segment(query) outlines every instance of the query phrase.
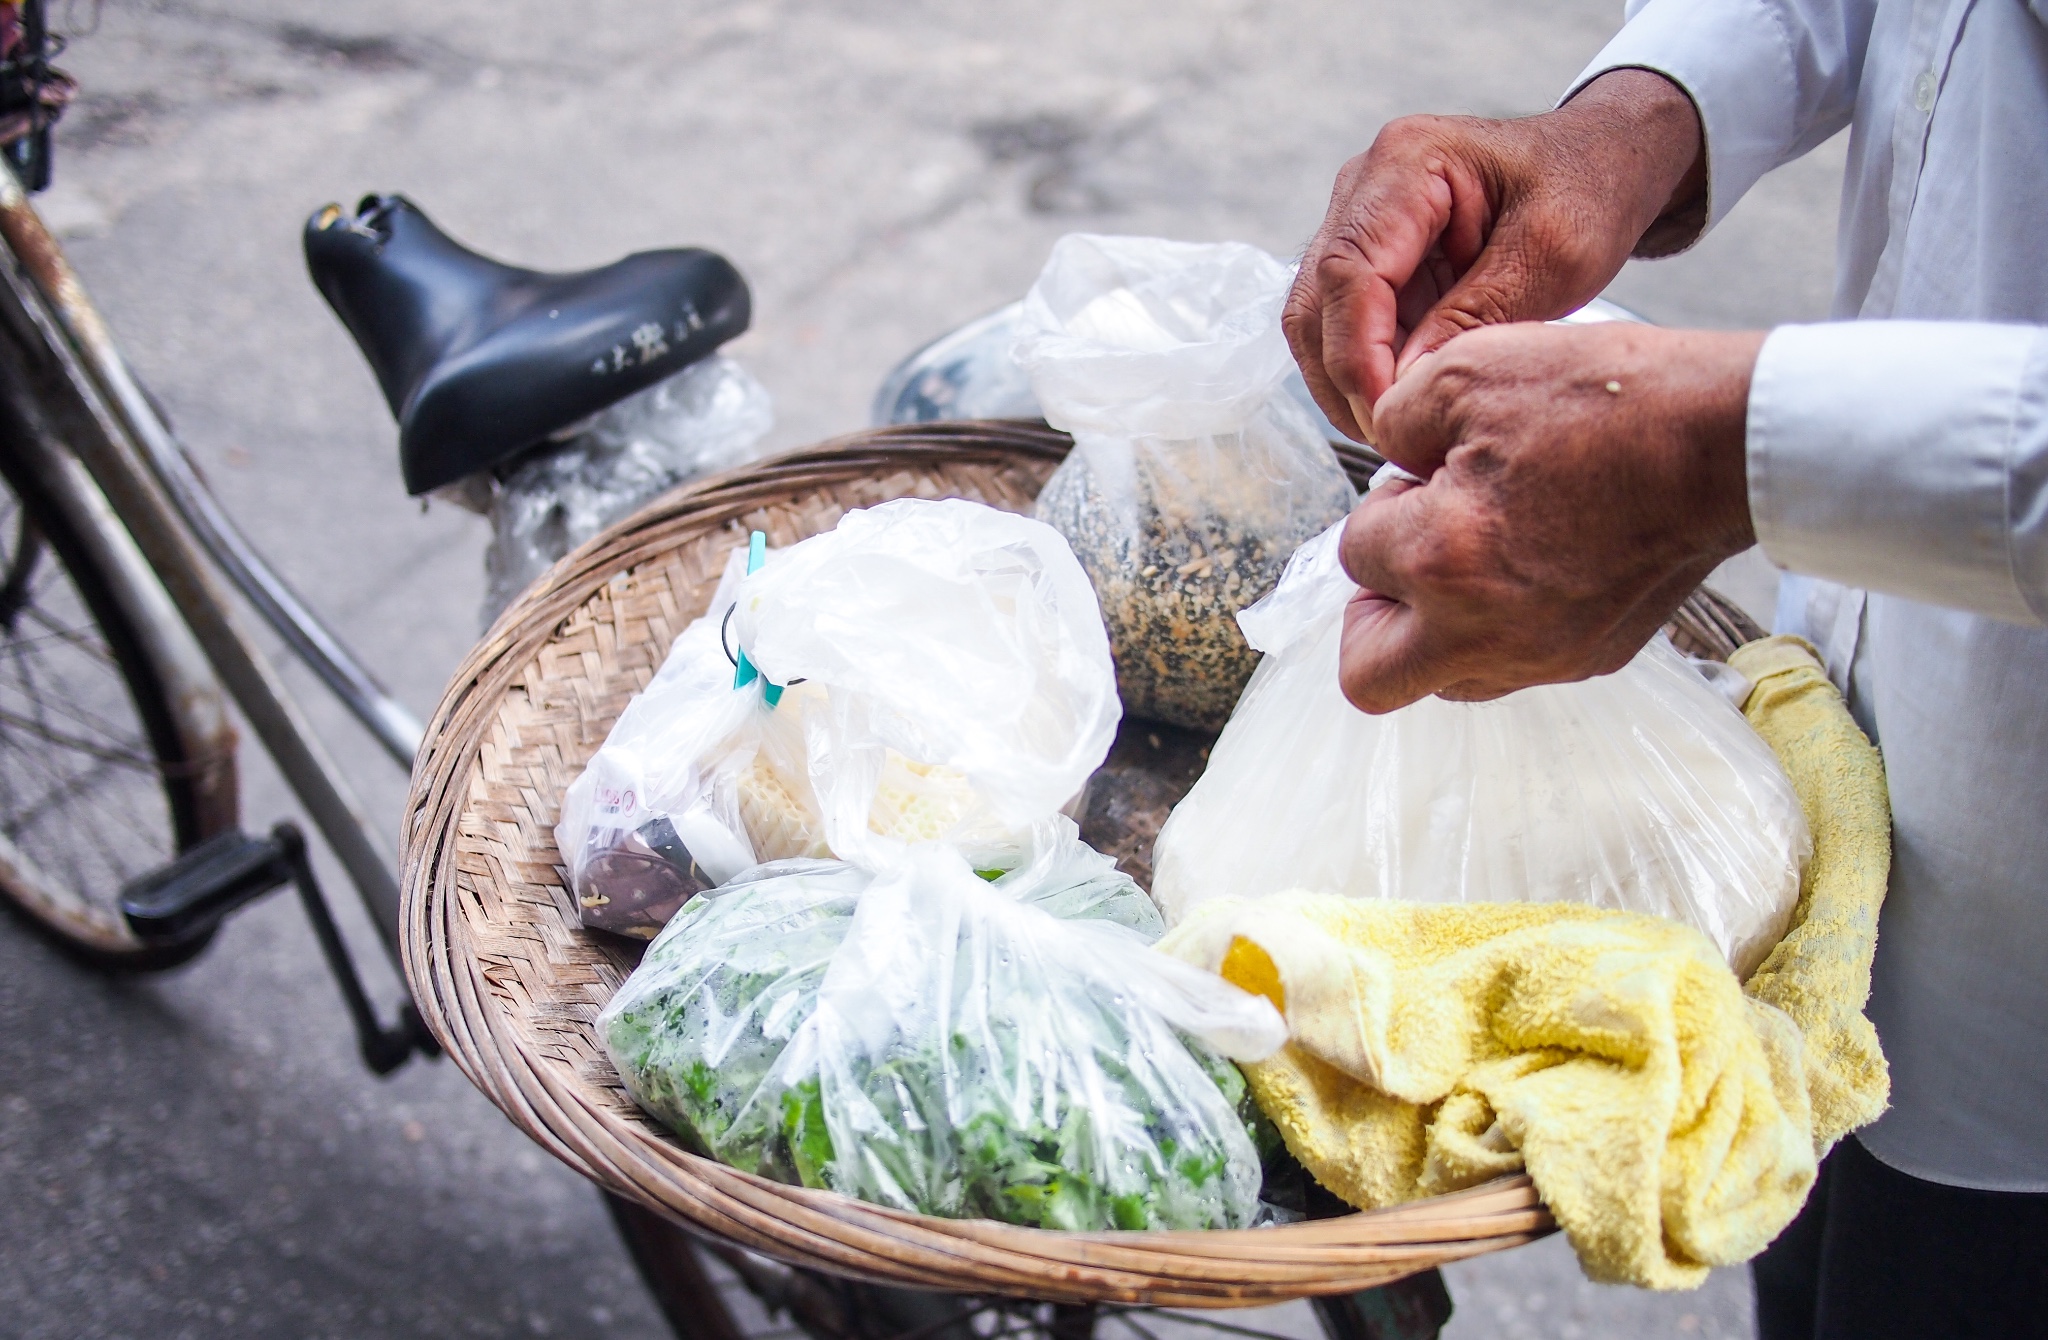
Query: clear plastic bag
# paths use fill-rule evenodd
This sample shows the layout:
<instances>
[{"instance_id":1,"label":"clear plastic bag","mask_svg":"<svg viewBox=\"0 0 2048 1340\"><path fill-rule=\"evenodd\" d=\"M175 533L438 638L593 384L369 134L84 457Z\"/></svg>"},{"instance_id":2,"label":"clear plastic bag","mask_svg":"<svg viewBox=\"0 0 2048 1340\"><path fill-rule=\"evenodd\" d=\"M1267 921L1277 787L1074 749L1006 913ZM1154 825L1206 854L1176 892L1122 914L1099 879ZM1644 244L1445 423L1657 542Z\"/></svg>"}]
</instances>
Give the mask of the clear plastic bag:
<instances>
[{"instance_id":1,"label":"clear plastic bag","mask_svg":"<svg viewBox=\"0 0 2048 1340\"><path fill-rule=\"evenodd\" d=\"M1659 635L1621 671L1587 681L1531 688L1485 704L1429 699L1378 717L1359 712L1343 698L1337 672L1343 608L1356 588L1337 560L1341 527L1333 527L1295 555L1274 594L1239 617L1247 636L1265 655L1201 778L1168 819L1156 842L1153 893L1170 923L1209 897L1255 897L1290 889L1423 901L1572 901L1674 918L1705 932L1745 979L1786 930L1812 843L1797 797L1776 758L1734 707Z\"/></svg>"},{"instance_id":2,"label":"clear plastic bag","mask_svg":"<svg viewBox=\"0 0 2048 1340\"><path fill-rule=\"evenodd\" d=\"M877 865L917 842L944 841L980 869L1009 869L1023 860L1033 822L1070 805L1109 749L1119 715L1109 656L1091 588L1063 540L1042 523L966 501L903 500L846 515L836 529L769 555L763 569L743 578L745 553L732 554L708 613L680 634L655 678L628 706L564 799L556 834L586 926L650 937L687 898L759 861L833 855ZM736 688L733 652L741 647L766 678ZM771 704L765 684L784 685Z\"/></svg>"},{"instance_id":3,"label":"clear plastic bag","mask_svg":"<svg viewBox=\"0 0 2048 1340\"><path fill-rule=\"evenodd\" d=\"M1223 1056L1263 1060L1284 1041L1284 1025L1270 1003L1149 949L1162 930L1155 908L1113 862L1080 844L1070 821L1043 824L1035 860L989 884L945 847L920 846L877 876L849 863L802 861L768 865L688 905L665 929L598 1019L604 1042L635 1100L708 1155L745 1170L917 1213L1002 1220L1065 1230L1243 1227L1257 1215L1261 1173L1242 1079Z\"/></svg>"},{"instance_id":4,"label":"clear plastic bag","mask_svg":"<svg viewBox=\"0 0 2048 1340\"><path fill-rule=\"evenodd\" d=\"M876 426L968 418L1043 418L1043 411L1013 353L1018 340L1025 332L1024 304L1020 299L961 326L910 354L885 377L872 403L870 423ZM1316 403L1297 367L1291 367L1282 386L1329 442L1350 441L1331 424Z\"/></svg>"},{"instance_id":5,"label":"clear plastic bag","mask_svg":"<svg viewBox=\"0 0 2048 1340\"><path fill-rule=\"evenodd\" d=\"M848 513L834 529L791 547L741 585L733 620L733 637L769 681L825 688L828 701L810 720L810 780L823 810L826 839L835 855L878 867L910 839L943 839L983 869L1013 863L1018 830L1069 805L1110 749L1121 713L1095 593L1064 539L1041 522L964 500L903 499ZM907 762L893 773L901 781L921 766L944 787L964 785L972 800L943 828L890 838L868 822L889 778L891 753Z\"/></svg>"},{"instance_id":6,"label":"clear plastic bag","mask_svg":"<svg viewBox=\"0 0 2048 1340\"><path fill-rule=\"evenodd\" d=\"M782 551L742 580L731 566L710 614L690 630L565 799L561 849L612 855L628 822L599 813L604 796L636 779L647 795L748 833L761 856L760 824L722 796L723 779L801 737L808 829L843 860L770 862L697 894L666 926L599 1019L605 1042L635 1099L708 1154L744 1169L913 1211L1077 1229L1241 1226L1257 1213L1261 1173L1241 1078L1222 1056L1265 1057L1284 1041L1284 1025L1270 1003L1148 949L1163 927L1149 899L1056 812L1106 756L1120 714L1106 639L1090 585L1063 539L1042 523L960 500L904 500L848 514L835 529ZM731 600L730 637L762 677L738 691L714 641Z\"/></svg>"},{"instance_id":7,"label":"clear plastic bag","mask_svg":"<svg viewBox=\"0 0 2048 1340\"><path fill-rule=\"evenodd\" d=\"M558 435L559 442L525 457L486 496L494 536L486 555L487 592L480 620L486 628L519 592L568 552L664 492L699 475L728 469L752 459L774 420L768 391L735 360L714 354L617 403Z\"/></svg>"},{"instance_id":8,"label":"clear plastic bag","mask_svg":"<svg viewBox=\"0 0 2048 1340\"><path fill-rule=\"evenodd\" d=\"M1292 361L1279 326L1292 271L1257 247L1076 234L1061 239L1026 299L1017 353L1049 422L1074 434L1077 447L1038 497L1037 514L1067 537L1095 585L1108 630L1124 706L1133 715L1212 731L1222 725L1258 661L1231 618L1270 589L1291 551L1350 510L1356 495L1318 425L1286 390Z\"/></svg>"},{"instance_id":9,"label":"clear plastic bag","mask_svg":"<svg viewBox=\"0 0 2048 1340\"><path fill-rule=\"evenodd\" d=\"M721 644L721 622L744 571L745 551L736 551L729 560L710 609L678 636L650 684L629 703L597 752L565 794L556 833L585 926L651 938L688 898L767 858L826 855L816 803L809 793L803 718L816 701L805 695L769 711L759 688L736 690L734 664Z\"/></svg>"}]
</instances>

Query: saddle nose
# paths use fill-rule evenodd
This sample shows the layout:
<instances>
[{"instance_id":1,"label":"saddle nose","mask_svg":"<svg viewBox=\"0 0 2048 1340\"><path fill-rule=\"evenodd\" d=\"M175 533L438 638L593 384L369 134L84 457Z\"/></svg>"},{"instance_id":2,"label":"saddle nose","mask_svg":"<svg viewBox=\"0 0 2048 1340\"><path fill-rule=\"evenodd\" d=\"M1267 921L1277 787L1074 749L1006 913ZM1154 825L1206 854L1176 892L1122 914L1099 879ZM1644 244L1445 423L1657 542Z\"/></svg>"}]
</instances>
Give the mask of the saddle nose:
<instances>
[{"instance_id":1,"label":"saddle nose","mask_svg":"<svg viewBox=\"0 0 2048 1340\"><path fill-rule=\"evenodd\" d=\"M400 460L406 488L415 495L504 463L552 433L682 369L745 330L750 320L750 293L738 271L718 254L697 247L638 252L603 267L572 273L548 273L510 266L478 254L448 236L402 195L365 196L352 214L331 203L308 218L303 243L312 280L353 336L375 374L400 430Z\"/></svg>"}]
</instances>

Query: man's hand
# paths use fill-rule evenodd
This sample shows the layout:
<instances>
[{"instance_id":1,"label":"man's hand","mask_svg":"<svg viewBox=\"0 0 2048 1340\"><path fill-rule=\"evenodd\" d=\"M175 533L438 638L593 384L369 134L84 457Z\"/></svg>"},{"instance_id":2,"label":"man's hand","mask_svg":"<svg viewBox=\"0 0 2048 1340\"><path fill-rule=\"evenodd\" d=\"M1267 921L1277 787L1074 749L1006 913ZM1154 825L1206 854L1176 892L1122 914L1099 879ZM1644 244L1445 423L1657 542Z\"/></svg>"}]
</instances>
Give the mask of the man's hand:
<instances>
[{"instance_id":1,"label":"man's hand","mask_svg":"<svg viewBox=\"0 0 2048 1340\"><path fill-rule=\"evenodd\" d=\"M1699 118L1687 94L1661 75L1631 68L1603 75L1556 112L1510 121L1418 116L1396 120L1340 172L1325 222L1309 246L1284 316L1287 337L1311 391L1334 425L1360 440L1374 440L1373 407L1401 370L1463 331L1490 323L1556 319L1598 295L1634 250L1656 255L1685 244L1704 221L1705 179Z\"/></svg>"},{"instance_id":2,"label":"man's hand","mask_svg":"<svg viewBox=\"0 0 2048 1340\"><path fill-rule=\"evenodd\" d=\"M1432 694L1459 699L1488 699L1532 684L1582 679L1623 666L1717 563L1752 544L1744 448L1749 382L1763 334L1675 331L1617 322L1576 328L1524 324L1490 327L1459 336L1415 366L1378 402L1379 445L1388 458L1427 482L1376 489L1352 512L1342 541L1343 566L1364 589L1346 609L1340 675L1346 697L1366 712L1387 712Z\"/></svg>"}]
</instances>

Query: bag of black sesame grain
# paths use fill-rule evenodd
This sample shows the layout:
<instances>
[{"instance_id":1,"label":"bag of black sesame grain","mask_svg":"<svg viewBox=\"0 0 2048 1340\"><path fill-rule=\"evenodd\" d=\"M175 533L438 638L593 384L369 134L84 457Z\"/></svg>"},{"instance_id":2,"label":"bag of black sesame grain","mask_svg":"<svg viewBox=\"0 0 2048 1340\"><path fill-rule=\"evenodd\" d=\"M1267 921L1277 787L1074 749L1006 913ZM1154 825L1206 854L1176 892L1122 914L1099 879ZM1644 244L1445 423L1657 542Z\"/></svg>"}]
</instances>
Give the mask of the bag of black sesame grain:
<instances>
[{"instance_id":1,"label":"bag of black sesame grain","mask_svg":"<svg viewBox=\"0 0 2048 1340\"><path fill-rule=\"evenodd\" d=\"M1349 512L1357 497L1318 425L1284 388L1293 364L1279 324L1292 270L1260 249L1240 243L1192 244L1159 239L1075 234L1060 239L1027 299L1016 354L1050 423L1075 435L1076 448L1040 493L1036 515L1066 536L1094 585L1106 624L1125 713L1199 729L1221 729L1258 661L1233 616L1271 590L1293 550Z\"/></svg>"}]
</instances>

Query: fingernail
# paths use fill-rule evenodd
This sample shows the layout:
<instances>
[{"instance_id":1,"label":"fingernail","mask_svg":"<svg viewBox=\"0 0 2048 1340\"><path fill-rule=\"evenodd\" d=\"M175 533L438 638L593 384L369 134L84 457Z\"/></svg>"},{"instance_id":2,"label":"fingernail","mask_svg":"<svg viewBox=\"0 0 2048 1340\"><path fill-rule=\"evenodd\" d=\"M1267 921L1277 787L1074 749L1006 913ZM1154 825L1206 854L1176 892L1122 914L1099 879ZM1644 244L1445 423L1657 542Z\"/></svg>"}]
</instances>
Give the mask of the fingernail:
<instances>
[{"instance_id":1,"label":"fingernail","mask_svg":"<svg viewBox=\"0 0 2048 1340\"><path fill-rule=\"evenodd\" d=\"M1412 359L1406 361L1398 371L1397 376L1404 375L1420 365L1424 361L1436 354L1437 349L1426 349L1414 355Z\"/></svg>"}]
</instances>

